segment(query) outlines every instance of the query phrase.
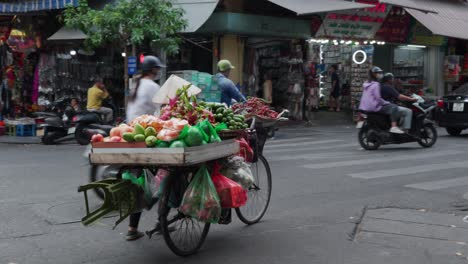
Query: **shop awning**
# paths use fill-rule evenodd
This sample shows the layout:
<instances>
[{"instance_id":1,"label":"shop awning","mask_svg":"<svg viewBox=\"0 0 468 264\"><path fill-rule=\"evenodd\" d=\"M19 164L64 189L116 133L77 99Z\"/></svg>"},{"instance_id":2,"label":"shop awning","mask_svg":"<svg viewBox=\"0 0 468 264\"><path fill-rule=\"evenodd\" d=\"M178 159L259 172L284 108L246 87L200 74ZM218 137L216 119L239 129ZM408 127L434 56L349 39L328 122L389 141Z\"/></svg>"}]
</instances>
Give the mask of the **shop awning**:
<instances>
[{"instance_id":1,"label":"shop awning","mask_svg":"<svg viewBox=\"0 0 468 264\"><path fill-rule=\"evenodd\" d=\"M70 40L83 40L87 38L88 38L88 36L80 30L76 29L72 29L64 27L63 27L47 39L50 41Z\"/></svg>"},{"instance_id":2,"label":"shop awning","mask_svg":"<svg viewBox=\"0 0 468 264\"><path fill-rule=\"evenodd\" d=\"M32 12L43 11L50 10L63 9L70 5L74 6L78 6L78 0L16 0L14 1L0 1L0 13L5 14L14 14Z\"/></svg>"},{"instance_id":3,"label":"shop awning","mask_svg":"<svg viewBox=\"0 0 468 264\"><path fill-rule=\"evenodd\" d=\"M420 11L425 12L437 13L437 11L431 7L431 5L423 5L417 0L380 0L380 3L382 3L394 5L399 6L405 8L409 8L411 9Z\"/></svg>"},{"instance_id":4,"label":"shop awning","mask_svg":"<svg viewBox=\"0 0 468 264\"><path fill-rule=\"evenodd\" d=\"M369 4L365 4L340 0L285 0L268 0L268 1L297 13L299 15L304 15L309 14L326 12L335 11L356 9L369 8L375 7L375 5Z\"/></svg>"},{"instance_id":5,"label":"shop awning","mask_svg":"<svg viewBox=\"0 0 468 264\"><path fill-rule=\"evenodd\" d=\"M415 5L416 9L409 7L405 7L405 10L413 16L417 20L426 27L431 30L433 34L463 39L468 39L468 3L466 2L455 0L411 0ZM421 8L426 6L432 11L422 11ZM410 0L404 0L403 3ZM394 2L401 2L400 0Z\"/></svg>"},{"instance_id":6,"label":"shop awning","mask_svg":"<svg viewBox=\"0 0 468 264\"><path fill-rule=\"evenodd\" d=\"M440 2L430 1L431 7L438 13L427 13L416 10L415 9L405 8L413 17L435 34L450 37L464 39L468 39L468 3L459 1L446 1Z\"/></svg>"},{"instance_id":7,"label":"shop awning","mask_svg":"<svg viewBox=\"0 0 468 264\"><path fill-rule=\"evenodd\" d=\"M191 33L197 31L210 17L213 13L215 9L218 4L219 0L172 0L175 7L181 7L185 12L184 17L187 21L187 28L182 32L187 33Z\"/></svg>"}]
</instances>

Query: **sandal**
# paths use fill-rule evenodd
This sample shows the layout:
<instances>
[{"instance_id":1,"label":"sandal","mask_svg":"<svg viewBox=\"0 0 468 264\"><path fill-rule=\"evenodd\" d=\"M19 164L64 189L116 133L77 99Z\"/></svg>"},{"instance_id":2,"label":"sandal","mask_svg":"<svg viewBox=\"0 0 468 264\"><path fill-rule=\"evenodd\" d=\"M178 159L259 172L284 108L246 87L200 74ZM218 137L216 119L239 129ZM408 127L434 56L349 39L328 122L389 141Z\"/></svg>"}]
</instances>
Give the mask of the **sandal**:
<instances>
[{"instance_id":1,"label":"sandal","mask_svg":"<svg viewBox=\"0 0 468 264\"><path fill-rule=\"evenodd\" d=\"M139 239L144 236L144 233L137 231L128 231L126 236L126 240L129 241L134 241Z\"/></svg>"}]
</instances>

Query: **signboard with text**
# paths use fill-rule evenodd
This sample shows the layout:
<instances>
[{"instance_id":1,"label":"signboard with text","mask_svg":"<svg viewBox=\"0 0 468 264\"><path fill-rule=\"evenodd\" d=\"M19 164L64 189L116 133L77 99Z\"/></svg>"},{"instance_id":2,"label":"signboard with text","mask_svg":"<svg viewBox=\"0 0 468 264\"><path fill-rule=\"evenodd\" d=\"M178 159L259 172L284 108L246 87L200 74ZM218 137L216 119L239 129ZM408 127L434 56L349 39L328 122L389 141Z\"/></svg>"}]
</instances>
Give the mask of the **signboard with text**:
<instances>
[{"instance_id":1,"label":"signboard with text","mask_svg":"<svg viewBox=\"0 0 468 264\"><path fill-rule=\"evenodd\" d=\"M328 13L316 35L318 37L344 39L372 39L383 23L389 12L390 6L383 4L376 4L375 8L371 8L348 11L332 12Z\"/></svg>"},{"instance_id":2,"label":"signboard with text","mask_svg":"<svg viewBox=\"0 0 468 264\"><path fill-rule=\"evenodd\" d=\"M130 75L132 75L136 74L137 70L137 57L135 56L129 56L128 59L128 74Z\"/></svg>"}]
</instances>

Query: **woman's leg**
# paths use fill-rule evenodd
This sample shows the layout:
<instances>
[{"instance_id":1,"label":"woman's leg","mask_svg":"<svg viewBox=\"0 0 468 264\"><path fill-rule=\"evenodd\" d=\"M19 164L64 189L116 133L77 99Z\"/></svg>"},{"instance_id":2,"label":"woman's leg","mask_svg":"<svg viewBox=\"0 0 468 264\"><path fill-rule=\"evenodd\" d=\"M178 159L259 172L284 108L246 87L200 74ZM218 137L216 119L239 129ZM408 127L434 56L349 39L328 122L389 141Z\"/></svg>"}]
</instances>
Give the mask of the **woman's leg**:
<instances>
[{"instance_id":1,"label":"woman's leg","mask_svg":"<svg viewBox=\"0 0 468 264\"><path fill-rule=\"evenodd\" d=\"M129 231L134 231L138 230L138 227L139 223L142 213L140 212L132 214L131 214L129 218L130 218Z\"/></svg>"},{"instance_id":2,"label":"woman's leg","mask_svg":"<svg viewBox=\"0 0 468 264\"><path fill-rule=\"evenodd\" d=\"M142 212L138 212L130 215L130 222L127 233L126 238L127 241L131 241L136 240L144 236L144 234L143 233L138 231L138 227Z\"/></svg>"}]
</instances>

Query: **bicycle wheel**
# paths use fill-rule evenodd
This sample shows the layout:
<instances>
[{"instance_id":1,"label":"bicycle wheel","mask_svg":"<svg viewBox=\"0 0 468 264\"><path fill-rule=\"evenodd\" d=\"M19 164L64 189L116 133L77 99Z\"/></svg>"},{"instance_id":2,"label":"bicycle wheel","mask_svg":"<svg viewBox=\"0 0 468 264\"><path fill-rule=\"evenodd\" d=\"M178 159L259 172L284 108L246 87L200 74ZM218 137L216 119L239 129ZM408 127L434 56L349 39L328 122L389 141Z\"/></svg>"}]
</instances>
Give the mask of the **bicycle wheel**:
<instances>
[{"instance_id":1,"label":"bicycle wheel","mask_svg":"<svg viewBox=\"0 0 468 264\"><path fill-rule=\"evenodd\" d=\"M236 209L236 213L240 220L246 224L250 225L259 222L266 212L270 202L272 185L271 172L269 165L266 159L260 154L256 163L251 164L251 167L255 182L248 190L248 199L246 205L242 207Z\"/></svg>"},{"instance_id":2,"label":"bicycle wheel","mask_svg":"<svg viewBox=\"0 0 468 264\"><path fill-rule=\"evenodd\" d=\"M188 185L187 177L183 176L181 177L172 177L164 189L165 189L160 201L160 208L159 215L162 233L166 243L173 253L179 256L188 256L196 253L200 248L204 242L209 231L210 225L209 223L204 223L180 213L177 207L180 205L184 192Z\"/></svg>"}]
</instances>

